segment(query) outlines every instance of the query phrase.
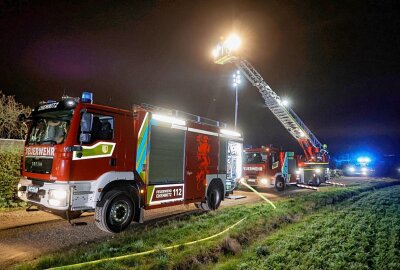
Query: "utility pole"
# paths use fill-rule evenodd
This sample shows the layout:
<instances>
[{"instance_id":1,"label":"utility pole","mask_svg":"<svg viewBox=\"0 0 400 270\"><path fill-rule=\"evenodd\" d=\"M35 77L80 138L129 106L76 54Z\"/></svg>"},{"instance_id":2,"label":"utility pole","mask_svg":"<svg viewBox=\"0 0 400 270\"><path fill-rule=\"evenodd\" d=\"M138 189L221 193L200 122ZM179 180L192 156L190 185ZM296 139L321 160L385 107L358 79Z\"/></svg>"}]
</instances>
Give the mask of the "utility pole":
<instances>
[{"instance_id":1,"label":"utility pole","mask_svg":"<svg viewBox=\"0 0 400 270\"><path fill-rule=\"evenodd\" d=\"M241 81L240 76L240 72L238 69L233 75L233 85L235 88L235 131L237 127L237 120L238 102L238 86L239 86Z\"/></svg>"}]
</instances>

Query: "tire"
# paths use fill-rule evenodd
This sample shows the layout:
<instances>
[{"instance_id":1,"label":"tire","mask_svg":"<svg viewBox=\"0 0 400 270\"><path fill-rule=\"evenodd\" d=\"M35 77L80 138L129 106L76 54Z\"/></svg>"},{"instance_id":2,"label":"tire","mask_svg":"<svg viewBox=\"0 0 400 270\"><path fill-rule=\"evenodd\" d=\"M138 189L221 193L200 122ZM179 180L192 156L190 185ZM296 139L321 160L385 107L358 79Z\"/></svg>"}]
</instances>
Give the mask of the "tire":
<instances>
[{"instance_id":1,"label":"tire","mask_svg":"<svg viewBox=\"0 0 400 270\"><path fill-rule=\"evenodd\" d=\"M126 229L130 224L137 211L139 211L136 201L129 194L123 191L117 190L111 190L104 195L102 199L98 203L95 210L95 222L98 228L106 232L113 233L118 233Z\"/></svg>"},{"instance_id":2,"label":"tire","mask_svg":"<svg viewBox=\"0 0 400 270\"><path fill-rule=\"evenodd\" d=\"M210 210L214 210L218 209L221 203L223 194L224 194L223 185L221 184L217 184L219 183L215 181L213 182L212 182L208 189L207 194L207 202L206 200L207 205ZM221 187L222 185L222 189Z\"/></svg>"},{"instance_id":3,"label":"tire","mask_svg":"<svg viewBox=\"0 0 400 270\"><path fill-rule=\"evenodd\" d=\"M279 176L276 179L275 183L275 187L278 192L279 190L279 192L284 190L285 188L285 181L283 177Z\"/></svg>"},{"instance_id":4,"label":"tire","mask_svg":"<svg viewBox=\"0 0 400 270\"><path fill-rule=\"evenodd\" d=\"M218 209L221 203L223 194L224 194L223 190L223 186L220 182L214 181L213 181L209 187L208 187L206 200L205 202L201 202L195 203L196 207L205 211L215 210Z\"/></svg>"},{"instance_id":5,"label":"tire","mask_svg":"<svg viewBox=\"0 0 400 270\"><path fill-rule=\"evenodd\" d=\"M71 220L79 218L83 212L81 211L72 211L68 210L66 211L58 212L54 213L57 215L63 218L64 219L68 220L68 218ZM67 212L68 211L68 215L67 217Z\"/></svg>"},{"instance_id":6,"label":"tire","mask_svg":"<svg viewBox=\"0 0 400 270\"><path fill-rule=\"evenodd\" d=\"M317 187L320 186L321 182L320 176L317 176L313 177L312 181L312 185Z\"/></svg>"}]
</instances>

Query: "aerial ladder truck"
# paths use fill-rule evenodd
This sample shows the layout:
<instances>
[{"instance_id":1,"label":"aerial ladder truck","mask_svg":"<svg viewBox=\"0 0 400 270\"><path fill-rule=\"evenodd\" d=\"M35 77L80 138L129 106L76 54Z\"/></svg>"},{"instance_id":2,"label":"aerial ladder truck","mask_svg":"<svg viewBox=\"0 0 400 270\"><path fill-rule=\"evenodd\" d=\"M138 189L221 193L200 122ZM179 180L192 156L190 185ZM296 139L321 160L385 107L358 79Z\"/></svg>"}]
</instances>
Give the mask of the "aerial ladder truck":
<instances>
[{"instance_id":1,"label":"aerial ladder truck","mask_svg":"<svg viewBox=\"0 0 400 270\"><path fill-rule=\"evenodd\" d=\"M237 35L232 35L225 40L219 43L212 53L214 57L214 62L221 65L226 64L234 64L244 75L248 79L250 83L258 89L263 99L266 106L274 115L284 127L298 142L304 152L304 156L295 156L296 162L295 178L298 185L313 185L317 186L322 182L329 180L329 156L326 145L321 143L295 112L276 94L259 73L246 59L236 54L240 44L240 39ZM283 185L290 183L293 178L282 163L278 177L285 180ZM277 185L278 190L280 189Z\"/></svg>"}]
</instances>

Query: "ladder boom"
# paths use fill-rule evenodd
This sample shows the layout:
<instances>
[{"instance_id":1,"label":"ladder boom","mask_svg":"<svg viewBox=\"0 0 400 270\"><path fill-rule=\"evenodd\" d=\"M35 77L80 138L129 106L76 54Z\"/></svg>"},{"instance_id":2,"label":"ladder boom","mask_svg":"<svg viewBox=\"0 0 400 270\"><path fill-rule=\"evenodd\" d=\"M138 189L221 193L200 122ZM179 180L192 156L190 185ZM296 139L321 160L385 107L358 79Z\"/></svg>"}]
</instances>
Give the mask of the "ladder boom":
<instances>
[{"instance_id":1,"label":"ladder boom","mask_svg":"<svg viewBox=\"0 0 400 270\"><path fill-rule=\"evenodd\" d=\"M291 108L283 105L281 99L271 88L264 80L254 67L246 60L242 58L236 57L232 57L229 61L234 63L237 67L245 76L252 84L253 86L257 87L264 100L265 104L282 124L296 140L300 141L304 141L306 139L310 143L312 147L320 149L322 148L322 145L316 137L303 122Z\"/></svg>"}]
</instances>

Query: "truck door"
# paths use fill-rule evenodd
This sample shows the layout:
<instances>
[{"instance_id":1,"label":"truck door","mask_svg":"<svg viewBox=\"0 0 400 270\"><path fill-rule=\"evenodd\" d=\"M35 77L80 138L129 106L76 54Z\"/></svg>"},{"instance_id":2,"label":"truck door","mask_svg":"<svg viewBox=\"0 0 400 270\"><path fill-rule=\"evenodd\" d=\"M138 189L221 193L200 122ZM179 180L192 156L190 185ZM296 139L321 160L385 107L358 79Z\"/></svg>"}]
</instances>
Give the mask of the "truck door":
<instances>
[{"instance_id":1,"label":"truck door","mask_svg":"<svg viewBox=\"0 0 400 270\"><path fill-rule=\"evenodd\" d=\"M270 171L269 175L273 176L280 171L281 166L279 159L278 153L274 151L273 150L270 154L269 159L268 170Z\"/></svg>"},{"instance_id":2,"label":"truck door","mask_svg":"<svg viewBox=\"0 0 400 270\"><path fill-rule=\"evenodd\" d=\"M213 174L218 178L218 160L219 148L218 137L216 136L205 134L188 131L186 138L186 159L185 182L185 200L196 200L204 198L206 194L207 176L211 178Z\"/></svg>"},{"instance_id":3,"label":"truck door","mask_svg":"<svg viewBox=\"0 0 400 270\"><path fill-rule=\"evenodd\" d=\"M70 180L95 180L103 174L107 172L116 170L117 162L117 141L118 141L116 129L117 124L116 115L108 112L104 112L88 111L88 113L92 113L93 115L92 131L90 132L91 138L90 142L82 144L82 151L74 151L71 166ZM79 144L79 139L80 129L77 138L78 146Z\"/></svg>"}]
</instances>

